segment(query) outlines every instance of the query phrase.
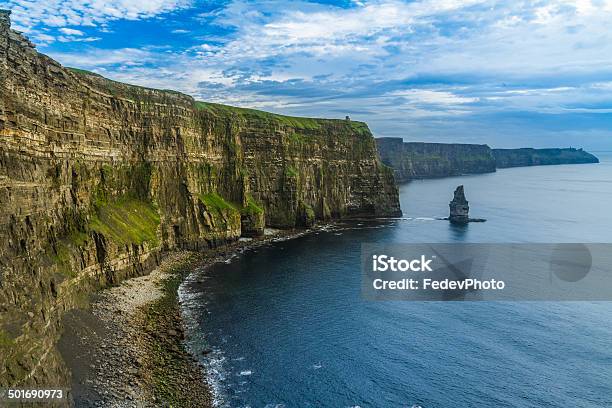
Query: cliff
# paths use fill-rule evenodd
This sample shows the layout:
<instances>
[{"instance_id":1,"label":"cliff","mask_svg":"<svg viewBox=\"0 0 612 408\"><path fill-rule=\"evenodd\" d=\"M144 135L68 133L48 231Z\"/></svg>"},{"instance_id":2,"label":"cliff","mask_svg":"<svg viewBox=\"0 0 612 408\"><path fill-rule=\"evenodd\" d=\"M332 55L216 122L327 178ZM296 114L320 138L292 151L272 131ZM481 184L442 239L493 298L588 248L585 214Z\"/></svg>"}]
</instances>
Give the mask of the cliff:
<instances>
[{"instance_id":1,"label":"cliff","mask_svg":"<svg viewBox=\"0 0 612 408\"><path fill-rule=\"evenodd\" d=\"M90 73L69 69L39 53L25 37L10 29L9 12L0 12L0 221L0 387L33 385L48 386L66 384L68 374L54 346L61 329L61 315L96 289L139 274L157 262L166 250L211 248L244 235L261 235L264 226L287 228L312 225L315 221L347 217L395 216L401 214L392 171L379 162L372 133L364 123L341 120L296 118L196 101L178 92L150 89L114 82Z\"/></svg>"},{"instance_id":2,"label":"cliff","mask_svg":"<svg viewBox=\"0 0 612 408\"><path fill-rule=\"evenodd\" d=\"M496 168L494 159L489 146L472 144L453 144L410 142L405 142L400 138L377 138L376 142L381 161L394 169L396 181L400 182L415 179L453 176L465 174L494 172Z\"/></svg>"},{"instance_id":3,"label":"cliff","mask_svg":"<svg viewBox=\"0 0 612 408\"><path fill-rule=\"evenodd\" d=\"M518 149L493 149L492 152L498 168L546 165L571 164L600 163L598 158L582 149L568 148L553 148L543 149L522 148Z\"/></svg>"},{"instance_id":4,"label":"cliff","mask_svg":"<svg viewBox=\"0 0 612 408\"><path fill-rule=\"evenodd\" d=\"M488 145L465 144L452 144L413 142L405 142L400 138L377 138L376 143L381 162L394 169L396 182L401 182L417 179L432 178L493 172L498 168L545 165L599 163L598 158L582 149L566 148L535 149L531 148L509 149L491 149Z\"/></svg>"}]
</instances>

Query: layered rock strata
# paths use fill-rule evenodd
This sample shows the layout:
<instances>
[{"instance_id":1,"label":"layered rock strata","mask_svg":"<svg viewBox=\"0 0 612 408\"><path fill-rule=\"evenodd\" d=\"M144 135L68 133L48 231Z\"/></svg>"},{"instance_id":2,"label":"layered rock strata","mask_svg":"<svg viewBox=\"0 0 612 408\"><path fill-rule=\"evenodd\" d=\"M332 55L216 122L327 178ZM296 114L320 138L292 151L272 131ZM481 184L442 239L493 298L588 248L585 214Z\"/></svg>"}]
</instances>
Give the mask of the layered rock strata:
<instances>
[{"instance_id":1,"label":"layered rock strata","mask_svg":"<svg viewBox=\"0 0 612 408\"><path fill-rule=\"evenodd\" d=\"M41 53L24 37L11 29L9 12L0 12L0 237L0 386L48 386L66 384L67 372L54 346L61 330L61 313L77 304L94 290L143 273L158 262L164 252L180 248L196 250L214 247L242 236L261 234L265 226L288 228L311 225L317 221L348 217L395 216L401 214L392 171L378 161L373 135L364 123L354 121L295 118L201 102L183 94L122 84L84 71L68 69Z\"/></svg>"}]
</instances>

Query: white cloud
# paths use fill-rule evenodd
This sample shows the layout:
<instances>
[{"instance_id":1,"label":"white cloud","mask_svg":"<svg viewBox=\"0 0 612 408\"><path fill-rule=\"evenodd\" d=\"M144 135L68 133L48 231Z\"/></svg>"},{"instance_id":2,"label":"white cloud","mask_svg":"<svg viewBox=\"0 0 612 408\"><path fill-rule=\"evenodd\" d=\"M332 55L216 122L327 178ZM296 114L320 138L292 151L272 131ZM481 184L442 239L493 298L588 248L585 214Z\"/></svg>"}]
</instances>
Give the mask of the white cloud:
<instances>
[{"instance_id":1,"label":"white cloud","mask_svg":"<svg viewBox=\"0 0 612 408\"><path fill-rule=\"evenodd\" d=\"M78 53L52 53L51 55L64 65L88 69L102 68L113 65L126 66L138 66L156 61L159 57L150 51L141 49L129 48L107 50L103 49L92 48L84 50Z\"/></svg>"},{"instance_id":2,"label":"white cloud","mask_svg":"<svg viewBox=\"0 0 612 408\"><path fill-rule=\"evenodd\" d=\"M459 96L451 92L438 90L418 89L410 89L406 90L402 90L390 92L388 96L400 96L405 98L414 103L418 103L440 105L457 105L478 102L480 98L474 97L469 97Z\"/></svg>"},{"instance_id":3,"label":"white cloud","mask_svg":"<svg viewBox=\"0 0 612 408\"><path fill-rule=\"evenodd\" d=\"M283 76L308 80L317 75L332 74L335 78L353 81L357 79L387 80L404 78L410 75L468 73L517 76L534 73L542 74L555 70L574 72L580 70L593 71L612 64L612 39L608 27L612 14L607 12L607 2L592 6L597 10L589 13L561 0L539 7L533 7L525 3L506 3L487 0L457 1L440 1L426 0L411 2L381 0L366 2L350 9L294 2L282 7L276 2L250 3L236 0L222 11L209 16L217 24L234 28L237 32L214 50L205 49L209 44L193 48L194 55L212 57L198 62L210 66L238 66L254 70L253 78ZM446 24L452 24L451 29L445 34Z\"/></svg>"},{"instance_id":4,"label":"white cloud","mask_svg":"<svg viewBox=\"0 0 612 408\"><path fill-rule=\"evenodd\" d=\"M58 30L63 33L63 34L77 36L83 36L84 34L82 31L74 29L68 28L63 27Z\"/></svg>"},{"instance_id":5,"label":"white cloud","mask_svg":"<svg viewBox=\"0 0 612 408\"><path fill-rule=\"evenodd\" d=\"M72 0L46 0L42 1L24 0L10 0L0 3L1 7L13 10L12 19L28 31L37 26L43 24L49 26L63 27L68 25L75 26L96 26L114 20L122 19L133 20L148 18L164 13L191 6L191 0L90 0L86 1Z\"/></svg>"},{"instance_id":6,"label":"white cloud","mask_svg":"<svg viewBox=\"0 0 612 408\"><path fill-rule=\"evenodd\" d=\"M55 37L47 34L41 33L37 33L33 38L34 42L38 44L43 45L54 42L56 39Z\"/></svg>"},{"instance_id":7,"label":"white cloud","mask_svg":"<svg viewBox=\"0 0 612 408\"><path fill-rule=\"evenodd\" d=\"M301 3L292 3L281 13L276 13L272 19L262 21L262 13L247 12L249 3L235 2L218 16L218 22L238 28L239 36L225 46L229 53L261 58L273 55L286 55L297 52L308 52L318 57L349 54L354 57L358 54L368 54L372 56L380 56L388 54L383 47L394 44L393 37L402 36L413 31L412 25L429 24L428 18L438 14L450 12L484 2L484 0L450 1L425 0L409 3L401 1L388 0L364 3L359 7L346 10L338 7L305 5Z\"/></svg>"},{"instance_id":8,"label":"white cloud","mask_svg":"<svg viewBox=\"0 0 612 408\"><path fill-rule=\"evenodd\" d=\"M60 42L65 42L63 43L70 42L92 42L101 40L101 38L99 37L92 37L72 36L60 36L56 39Z\"/></svg>"}]
</instances>

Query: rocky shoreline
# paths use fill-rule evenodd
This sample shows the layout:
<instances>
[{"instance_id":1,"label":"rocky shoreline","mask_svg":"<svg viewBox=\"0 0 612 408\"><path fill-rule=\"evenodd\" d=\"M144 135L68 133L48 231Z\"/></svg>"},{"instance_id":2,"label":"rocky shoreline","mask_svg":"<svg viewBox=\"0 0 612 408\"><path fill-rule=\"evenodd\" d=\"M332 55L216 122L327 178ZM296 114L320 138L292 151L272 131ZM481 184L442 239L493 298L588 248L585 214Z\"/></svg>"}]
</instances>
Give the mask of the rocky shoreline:
<instances>
[{"instance_id":1,"label":"rocky shoreline","mask_svg":"<svg viewBox=\"0 0 612 408\"><path fill-rule=\"evenodd\" d=\"M59 344L60 351L72 374L71 394L76 407L150 407L159 406L212 407L211 393L207 386L204 369L185 348L185 332L178 301L178 287L185 277L195 269L223 261L236 253L280 239L290 239L307 233L312 230L291 230L287 231L267 230L263 237L237 241L212 250L197 252L182 251L168 254L159 266L146 275L125 281L118 286L103 290L92 298L89 308L69 312L64 319L64 332Z\"/></svg>"}]
</instances>

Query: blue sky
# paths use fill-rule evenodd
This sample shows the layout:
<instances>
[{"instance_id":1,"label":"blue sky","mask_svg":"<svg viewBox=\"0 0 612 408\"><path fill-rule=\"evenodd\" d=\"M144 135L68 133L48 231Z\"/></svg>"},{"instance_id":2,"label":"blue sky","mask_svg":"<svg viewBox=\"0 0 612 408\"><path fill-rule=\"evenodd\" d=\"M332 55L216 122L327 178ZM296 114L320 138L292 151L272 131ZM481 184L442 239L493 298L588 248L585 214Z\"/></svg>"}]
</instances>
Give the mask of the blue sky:
<instances>
[{"instance_id":1,"label":"blue sky","mask_svg":"<svg viewBox=\"0 0 612 408\"><path fill-rule=\"evenodd\" d=\"M202 100L252 107L292 115L342 118L348 114L352 119L367 121L376 136L397 136L409 140L487 143L494 147L545 146L579 146L596 150L612 149L612 0L538 1L421 0L408 2L392 0L324 2L290 1L94 0L0 1L0 7L13 9L13 27L24 32L46 53L66 65L92 70L113 79L141 85L182 91Z\"/></svg>"}]
</instances>

